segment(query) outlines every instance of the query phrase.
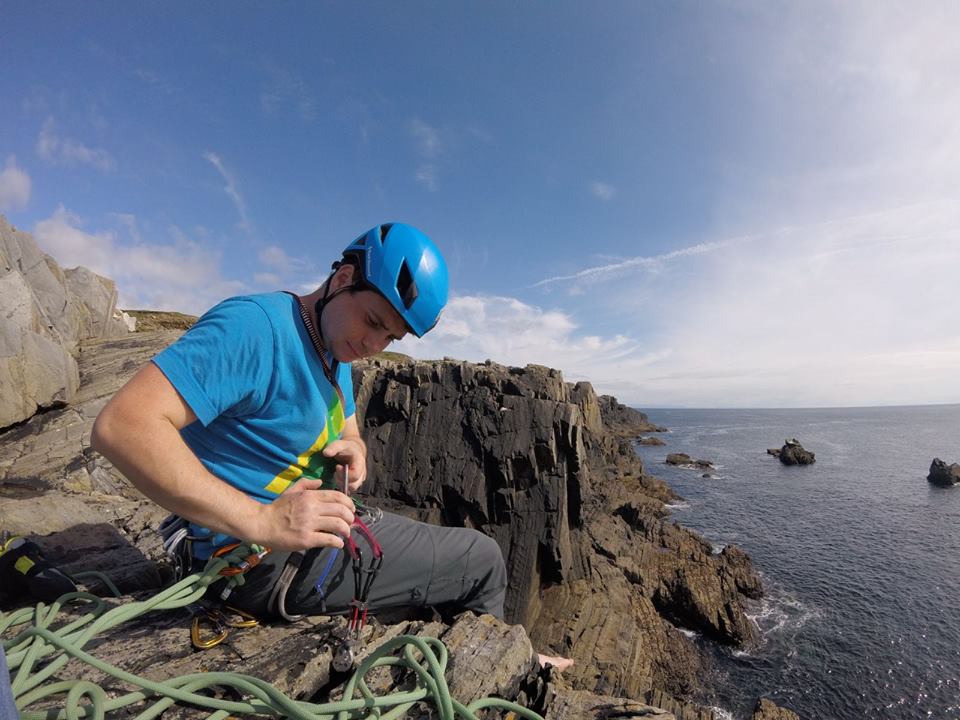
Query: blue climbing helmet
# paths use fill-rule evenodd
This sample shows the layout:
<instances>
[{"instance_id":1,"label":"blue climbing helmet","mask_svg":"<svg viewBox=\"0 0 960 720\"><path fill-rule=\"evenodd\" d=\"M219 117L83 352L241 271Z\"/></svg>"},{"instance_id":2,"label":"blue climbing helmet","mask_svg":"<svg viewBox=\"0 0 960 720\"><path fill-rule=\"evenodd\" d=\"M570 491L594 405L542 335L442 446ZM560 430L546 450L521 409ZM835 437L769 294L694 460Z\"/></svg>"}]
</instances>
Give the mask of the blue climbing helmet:
<instances>
[{"instance_id":1,"label":"blue climbing helmet","mask_svg":"<svg viewBox=\"0 0 960 720\"><path fill-rule=\"evenodd\" d=\"M448 272L446 264L438 248L426 235L413 226L401 223L386 223L377 226L360 236L343 251L343 259L354 263L359 271L358 284L375 290L390 302L406 323L412 333L420 338L435 326L447 301L448 293Z\"/></svg>"}]
</instances>

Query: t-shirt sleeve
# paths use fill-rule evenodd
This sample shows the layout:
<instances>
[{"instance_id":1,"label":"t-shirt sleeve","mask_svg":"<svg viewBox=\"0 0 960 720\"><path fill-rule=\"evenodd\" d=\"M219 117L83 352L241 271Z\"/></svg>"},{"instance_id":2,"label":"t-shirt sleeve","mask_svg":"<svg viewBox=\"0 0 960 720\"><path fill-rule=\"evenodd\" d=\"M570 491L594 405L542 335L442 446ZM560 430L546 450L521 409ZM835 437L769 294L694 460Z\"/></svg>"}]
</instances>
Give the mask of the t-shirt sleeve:
<instances>
[{"instance_id":1,"label":"t-shirt sleeve","mask_svg":"<svg viewBox=\"0 0 960 720\"><path fill-rule=\"evenodd\" d=\"M352 371L350 363L339 363L337 370L337 380L344 397L344 419L349 418L355 414L355 402L352 378Z\"/></svg>"},{"instance_id":2,"label":"t-shirt sleeve","mask_svg":"<svg viewBox=\"0 0 960 720\"><path fill-rule=\"evenodd\" d=\"M222 302L210 310L176 342L157 355L153 360L190 407L204 427L221 415L242 416L256 413L265 403L272 377L275 340L271 323L265 312L257 303L241 298L233 298Z\"/></svg>"}]
</instances>

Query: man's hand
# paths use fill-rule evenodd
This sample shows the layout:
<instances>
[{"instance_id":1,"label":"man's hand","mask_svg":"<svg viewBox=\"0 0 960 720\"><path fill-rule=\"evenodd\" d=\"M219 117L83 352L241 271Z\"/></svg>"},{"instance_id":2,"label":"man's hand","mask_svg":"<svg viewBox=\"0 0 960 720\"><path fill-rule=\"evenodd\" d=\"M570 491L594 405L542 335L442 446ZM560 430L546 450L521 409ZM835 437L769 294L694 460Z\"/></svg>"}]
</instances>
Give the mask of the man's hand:
<instances>
[{"instance_id":1,"label":"man's hand","mask_svg":"<svg viewBox=\"0 0 960 720\"><path fill-rule=\"evenodd\" d=\"M321 490L322 480L301 479L283 493L273 503L262 506L260 517L262 524L255 534L259 542L277 550L298 551L319 547L342 547L354 520L354 505L348 496L337 490Z\"/></svg>"},{"instance_id":2,"label":"man's hand","mask_svg":"<svg viewBox=\"0 0 960 720\"><path fill-rule=\"evenodd\" d=\"M366 473L366 448L362 440L358 437L347 437L332 442L324 448L323 455L328 458L335 458L337 462L335 480L338 488L344 488L344 473L346 467L349 471L349 489L351 493L359 489L365 479Z\"/></svg>"}]
</instances>

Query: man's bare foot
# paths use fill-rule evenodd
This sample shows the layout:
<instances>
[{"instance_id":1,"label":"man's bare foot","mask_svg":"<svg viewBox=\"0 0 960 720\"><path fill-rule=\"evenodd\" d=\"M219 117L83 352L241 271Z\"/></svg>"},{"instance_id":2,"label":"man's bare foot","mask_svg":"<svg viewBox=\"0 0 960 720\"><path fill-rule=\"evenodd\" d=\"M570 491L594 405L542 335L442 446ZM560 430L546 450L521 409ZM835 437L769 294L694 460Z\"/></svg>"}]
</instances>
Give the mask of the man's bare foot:
<instances>
[{"instance_id":1,"label":"man's bare foot","mask_svg":"<svg viewBox=\"0 0 960 720\"><path fill-rule=\"evenodd\" d=\"M557 671L562 671L570 667L574 664L574 660L562 657L549 656L537 653L538 663L541 667L553 666Z\"/></svg>"}]
</instances>

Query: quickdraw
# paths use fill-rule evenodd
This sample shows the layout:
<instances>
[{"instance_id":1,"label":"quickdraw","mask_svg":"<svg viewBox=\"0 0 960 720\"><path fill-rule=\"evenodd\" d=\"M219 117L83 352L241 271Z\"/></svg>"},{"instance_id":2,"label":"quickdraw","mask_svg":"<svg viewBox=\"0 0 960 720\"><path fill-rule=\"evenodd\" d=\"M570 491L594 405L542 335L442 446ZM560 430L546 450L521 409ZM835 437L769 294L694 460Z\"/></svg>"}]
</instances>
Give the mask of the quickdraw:
<instances>
[{"instance_id":1,"label":"quickdraw","mask_svg":"<svg viewBox=\"0 0 960 720\"><path fill-rule=\"evenodd\" d=\"M351 564L354 581L354 596L350 604L352 610L348 625L346 637L335 652L332 664L336 671L345 672L353 668L360 645L361 633L366 623L368 612L368 599L370 591L383 562L383 553L382 548L370 529L360 518L355 516L352 527L359 531L371 548L372 556L368 564L364 566L363 553L351 534L344 539L344 546L351 558ZM349 490L348 471L344 469L344 492Z\"/></svg>"}]
</instances>

